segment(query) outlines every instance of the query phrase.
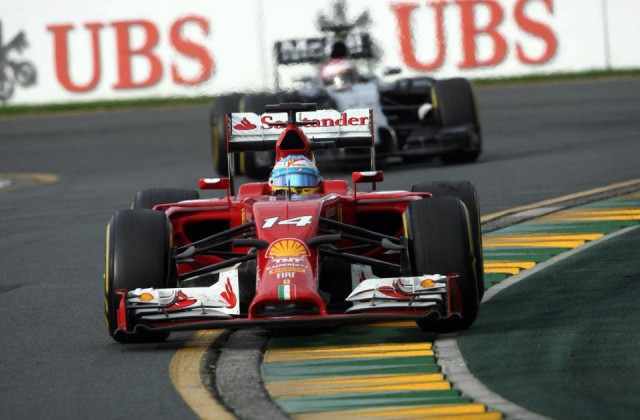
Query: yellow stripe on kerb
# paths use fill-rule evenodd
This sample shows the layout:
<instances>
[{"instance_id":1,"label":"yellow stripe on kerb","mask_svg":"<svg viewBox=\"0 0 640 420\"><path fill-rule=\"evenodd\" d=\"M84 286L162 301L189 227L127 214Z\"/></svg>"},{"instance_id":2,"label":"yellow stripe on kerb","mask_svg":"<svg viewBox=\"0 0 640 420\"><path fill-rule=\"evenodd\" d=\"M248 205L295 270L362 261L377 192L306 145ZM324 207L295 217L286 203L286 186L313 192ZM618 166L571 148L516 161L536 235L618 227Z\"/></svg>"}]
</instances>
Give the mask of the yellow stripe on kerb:
<instances>
[{"instance_id":1,"label":"yellow stripe on kerb","mask_svg":"<svg viewBox=\"0 0 640 420\"><path fill-rule=\"evenodd\" d=\"M546 216L543 220L556 221L636 221L640 220L640 209L624 208L618 208L616 209L604 209L582 210L572 210Z\"/></svg>"},{"instance_id":2,"label":"yellow stripe on kerb","mask_svg":"<svg viewBox=\"0 0 640 420\"><path fill-rule=\"evenodd\" d=\"M513 274L513 275L517 274L522 270L530 269L534 267L536 263L532 261L506 261L493 260L489 261L484 261L484 273L490 273Z\"/></svg>"},{"instance_id":3,"label":"yellow stripe on kerb","mask_svg":"<svg viewBox=\"0 0 640 420\"><path fill-rule=\"evenodd\" d=\"M270 395L275 398L285 398L327 395L335 395L345 393L377 393L388 392L411 391L444 391L452 389L450 383L446 381L416 382L411 381L404 383L397 383L381 381L380 383L362 384L335 384L303 385L297 384L295 388L283 386L278 383L268 383L266 387Z\"/></svg>"},{"instance_id":4,"label":"yellow stripe on kerb","mask_svg":"<svg viewBox=\"0 0 640 420\"><path fill-rule=\"evenodd\" d=\"M603 187L596 188L591 190L584 191L538 202L523 206L516 207L501 211L481 216L481 222L486 223L508 215L544 207L550 207L580 198L593 196L602 193L624 188L631 188L640 184L640 179L636 179L613 184ZM631 195L624 197L633 197Z\"/></svg>"},{"instance_id":5,"label":"yellow stripe on kerb","mask_svg":"<svg viewBox=\"0 0 640 420\"><path fill-rule=\"evenodd\" d=\"M429 374L411 374L397 375L391 374L369 375L340 376L334 377L325 377L301 380L289 380L273 382L271 384L285 384L294 386L299 385L346 385L391 384L422 382L435 382L444 380L444 375L440 373L433 373Z\"/></svg>"},{"instance_id":6,"label":"yellow stripe on kerb","mask_svg":"<svg viewBox=\"0 0 640 420\"><path fill-rule=\"evenodd\" d=\"M269 349L265 354L264 363L277 362L328 359L348 359L371 358L402 357L433 356L432 346L431 343L402 343L400 344L374 344L363 346L333 346L301 348Z\"/></svg>"},{"instance_id":7,"label":"yellow stripe on kerb","mask_svg":"<svg viewBox=\"0 0 640 420\"><path fill-rule=\"evenodd\" d=\"M459 419L459 415L482 414L487 414L485 404L470 403L468 404L442 404L426 406L418 406L410 407L404 406L388 407L373 409L349 410L330 412L311 413L296 415L294 419L303 420L345 419L357 418L358 419L402 419L423 418L447 416L456 416L455 419Z\"/></svg>"},{"instance_id":8,"label":"yellow stripe on kerb","mask_svg":"<svg viewBox=\"0 0 640 420\"><path fill-rule=\"evenodd\" d=\"M230 420L236 418L216 401L207 388L203 385L200 373L201 360L214 340L221 334L224 330L214 330L212 331L200 331L194 334L193 338L182 348L177 351L171 361L169 368L170 376L175 388L182 398L198 417L202 419L221 420Z\"/></svg>"},{"instance_id":9,"label":"yellow stripe on kerb","mask_svg":"<svg viewBox=\"0 0 640 420\"><path fill-rule=\"evenodd\" d=\"M604 236L602 233L582 233L578 234L558 234L546 235L542 234L520 235L491 235L483 237L483 244L485 248L502 247L529 247L536 248L543 247L566 248L575 248L582 245L588 241L597 240Z\"/></svg>"}]
</instances>

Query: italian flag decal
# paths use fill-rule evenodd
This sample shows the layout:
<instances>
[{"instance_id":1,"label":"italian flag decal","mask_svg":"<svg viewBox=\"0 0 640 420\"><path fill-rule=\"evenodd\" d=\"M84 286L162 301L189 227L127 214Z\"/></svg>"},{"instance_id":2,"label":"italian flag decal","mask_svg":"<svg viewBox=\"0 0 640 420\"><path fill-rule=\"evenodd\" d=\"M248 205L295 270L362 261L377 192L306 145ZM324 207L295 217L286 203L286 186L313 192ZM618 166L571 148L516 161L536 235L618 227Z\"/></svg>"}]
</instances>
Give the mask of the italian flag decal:
<instances>
[{"instance_id":1,"label":"italian flag decal","mask_svg":"<svg viewBox=\"0 0 640 420\"><path fill-rule=\"evenodd\" d=\"M286 300L291 300L291 294L292 296L291 289L291 285L289 284L282 284L278 286L278 298L281 300L288 301Z\"/></svg>"}]
</instances>

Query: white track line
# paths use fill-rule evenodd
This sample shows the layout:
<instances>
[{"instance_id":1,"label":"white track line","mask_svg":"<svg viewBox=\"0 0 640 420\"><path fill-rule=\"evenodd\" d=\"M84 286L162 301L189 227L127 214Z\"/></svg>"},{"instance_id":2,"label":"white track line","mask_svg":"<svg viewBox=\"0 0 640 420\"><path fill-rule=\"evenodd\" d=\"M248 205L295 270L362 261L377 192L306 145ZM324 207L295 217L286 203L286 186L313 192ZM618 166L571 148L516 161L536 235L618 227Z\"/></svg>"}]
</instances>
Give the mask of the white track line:
<instances>
[{"instance_id":1,"label":"white track line","mask_svg":"<svg viewBox=\"0 0 640 420\"><path fill-rule=\"evenodd\" d=\"M485 404L491 409L502 412L509 419L533 419L538 420L547 418L524 408L505 399L492 391L477 379L469 370L460 351L457 341L457 334L448 334L437 338L435 344L436 360L449 381L466 396ZM522 272L488 289L485 294L482 303L486 303L499 293L511 286L520 282L550 266L609 240L630 232L640 227L640 225L628 227L576 248L558 255L537 265L533 268Z\"/></svg>"}]
</instances>

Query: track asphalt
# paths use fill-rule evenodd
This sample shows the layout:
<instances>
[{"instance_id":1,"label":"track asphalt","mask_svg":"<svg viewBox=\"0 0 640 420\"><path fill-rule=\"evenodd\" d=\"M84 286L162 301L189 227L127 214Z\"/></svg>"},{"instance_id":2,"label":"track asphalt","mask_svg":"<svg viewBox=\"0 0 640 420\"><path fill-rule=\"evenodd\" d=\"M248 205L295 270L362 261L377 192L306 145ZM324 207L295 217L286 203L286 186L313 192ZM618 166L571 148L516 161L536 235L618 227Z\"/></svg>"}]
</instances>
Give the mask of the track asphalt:
<instances>
[{"instance_id":1,"label":"track asphalt","mask_svg":"<svg viewBox=\"0 0 640 420\"><path fill-rule=\"evenodd\" d=\"M59 175L58 183L0 192L0 331L2 335L2 355L0 365L0 418L157 418L176 417L189 418L193 414L175 390L169 376L169 363L176 350L183 346L190 335L177 334L165 344L124 347L109 341L102 321L101 278L103 267L104 227L114 210L127 207L136 190L154 186L191 187L199 177L210 173L206 107L193 107L172 109L123 111L82 115L30 117L0 120L0 173L41 172ZM443 166L437 161L387 168L384 189L408 188L410 183L438 179L470 179L478 186L483 214L640 176L637 161L640 150L640 108L637 97L640 80L633 80L485 88L478 92L485 137L485 153L477 165Z\"/></svg>"}]
</instances>

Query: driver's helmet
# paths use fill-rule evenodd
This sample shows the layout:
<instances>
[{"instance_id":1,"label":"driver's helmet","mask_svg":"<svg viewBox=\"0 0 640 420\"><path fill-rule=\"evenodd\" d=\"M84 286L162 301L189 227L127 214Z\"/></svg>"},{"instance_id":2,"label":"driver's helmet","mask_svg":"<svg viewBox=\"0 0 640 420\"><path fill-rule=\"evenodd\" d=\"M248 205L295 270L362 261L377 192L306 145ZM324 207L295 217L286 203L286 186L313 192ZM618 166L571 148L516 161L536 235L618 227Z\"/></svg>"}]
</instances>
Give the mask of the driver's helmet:
<instances>
[{"instance_id":1,"label":"driver's helmet","mask_svg":"<svg viewBox=\"0 0 640 420\"><path fill-rule=\"evenodd\" d=\"M320 78L325 86L331 86L339 89L346 88L358 82L359 78L358 70L354 64L348 60L344 59L332 59L320 69Z\"/></svg>"},{"instance_id":2,"label":"driver's helmet","mask_svg":"<svg viewBox=\"0 0 640 420\"><path fill-rule=\"evenodd\" d=\"M303 155L289 155L276 162L272 170L269 180L269 184L273 194L287 192L291 194L303 196L318 193L321 179L319 171L313 161Z\"/></svg>"}]
</instances>

